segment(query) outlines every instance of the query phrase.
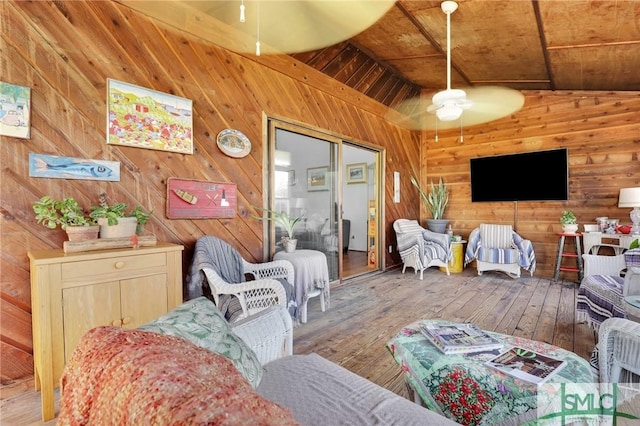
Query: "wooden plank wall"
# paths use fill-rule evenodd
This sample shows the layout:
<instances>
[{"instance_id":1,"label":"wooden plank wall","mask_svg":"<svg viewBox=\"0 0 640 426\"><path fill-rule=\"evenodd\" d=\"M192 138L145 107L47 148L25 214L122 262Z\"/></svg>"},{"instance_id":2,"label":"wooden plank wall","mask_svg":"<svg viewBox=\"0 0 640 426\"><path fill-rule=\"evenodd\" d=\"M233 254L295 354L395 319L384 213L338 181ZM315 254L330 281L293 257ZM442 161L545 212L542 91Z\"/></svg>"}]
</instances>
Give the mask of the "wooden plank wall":
<instances>
[{"instance_id":1,"label":"wooden plank wall","mask_svg":"<svg viewBox=\"0 0 640 426\"><path fill-rule=\"evenodd\" d=\"M510 222L513 209L508 205L472 205L469 201L468 157L566 146L570 147L572 199L567 205L575 209L581 222L603 214L624 218L628 211L615 208L619 186L638 186L639 94L529 93L523 110L513 117L465 132L465 144L457 143L453 132L441 133L439 143L432 143L430 134L405 131L383 120L388 108L329 78L288 56L241 56L159 23L116 2L41 2L1 1L2 80L32 88L31 140L3 138L0 149L2 171L0 313L1 376L4 390L17 379L32 376L31 308L27 251L61 247L64 236L61 231L50 231L34 222L31 203L46 193L56 197L72 195L87 207L97 202L98 193L105 191L111 199L155 209L147 229L161 240L185 244L183 263L186 271L196 239L208 233L226 239L249 259L262 260L262 223L251 219L252 205L263 204L263 114L295 121L357 141L380 145L386 152L385 182L392 183L394 170L401 173L402 203L393 203L393 185L385 185L384 235L387 245L396 245L391 223L399 217L416 218L421 205L407 177L423 172L426 179L442 175L453 190L448 214L456 231L466 234L482 220ZM193 99L195 154L189 155L105 145L106 112L105 105L107 77ZM218 220L169 220L164 217L166 181L171 176L212 181L233 182L238 185L238 213L235 218ZM121 161L121 182L29 178L27 161L28 152ZM525 236L533 239L539 263L548 263L555 244L554 232L563 203L547 203L520 209L520 227ZM216 133L225 128L239 129L252 140L252 154L240 160L224 156L215 146ZM384 250L387 268L399 264L399 257ZM549 274L549 266L540 265L539 272Z\"/></svg>"},{"instance_id":2,"label":"wooden plank wall","mask_svg":"<svg viewBox=\"0 0 640 426\"><path fill-rule=\"evenodd\" d=\"M640 186L640 92L525 92L525 107L512 117L462 130L464 142L460 142L460 129L439 133L439 142L434 141L434 132L423 132L423 148L421 160L423 185L442 176L450 189L450 201L444 217L451 220L453 231L465 237L482 222L516 224L519 233L533 243L537 261L536 276L552 277L558 241L557 232L561 232L560 218L562 210L569 209L574 211L580 224L595 223L595 218L601 216L620 219L622 223L630 223L630 209L617 208L619 188ZM495 203L471 203L469 158L553 149L561 147L568 148L569 162L569 200L565 202L519 202L517 208L513 202ZM503 181L495 184L536 185L536 176L505 176ZM577 279L576 273L562 272L561 278ZM426 218L426 212L422 206L421 217ZM564 251L574 250L570 244Z\"/></svg>"},{"instance_id":3,"label":"wooden plank wall","mask_svg":"<svg viewBox=\"0 0 640 426\"><path fill-rule=\"evenodd\" d=\"M2 383L32 374L29 269L27 251L61 247L65 236L61 231L51 231L35 223L30 203L47 193L55 197L74 196L86 207L97 204L98 193L105 191L111 199L155 210L147 229L159 239L186 245L183 261L185 272L197 237L212 233L232 244L249 260L262 261L262 223L252 218L253 205L263 205L263 114L284 118L387 149L389 182L394 171L419 173L419 137L382 120L387 108L303 65L290 57L243 57L156 22L116 2L1 2L2 42L2 80L32 88L31 140L4 138L0 147L2 159L2 246L1 311ZM195 154L185 155L105 144L106 112L106 78L110 78L193 99ZM169 220L165 218L166 179L172 177L237 183L238 191L238 213L235 218L216 220ZM121 162L120 182L29 178L28 154L32 152ZM252 140L252 153L241 160L222 155L214 142L218 132L226 128L240 129ZM417 217L418 201L396 205L388 201L386 230L395 217ZM387 265L399 261L387 254ZM387 190L386 197L391 201L392 193Z\"/></svg>"}]
</instances>

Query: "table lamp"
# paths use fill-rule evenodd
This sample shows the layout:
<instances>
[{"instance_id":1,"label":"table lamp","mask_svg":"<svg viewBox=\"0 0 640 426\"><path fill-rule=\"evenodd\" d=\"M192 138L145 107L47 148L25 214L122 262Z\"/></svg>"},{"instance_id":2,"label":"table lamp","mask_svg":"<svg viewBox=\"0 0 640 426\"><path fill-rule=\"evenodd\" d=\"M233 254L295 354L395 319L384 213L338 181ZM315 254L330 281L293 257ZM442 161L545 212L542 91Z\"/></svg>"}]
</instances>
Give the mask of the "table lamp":
<instances>
[{"instance_id":1,"label":"table lamp","mask_svg":"<svg viewBox=\"0 0 640 426\"><path fill-rule=\"evenodd\" d=\"M633 224L631 231L632 234L640 234L640 187L636 187L632 188L620 188L618 207L622 207L633 208L630 214L630 218Z\"/></svg>"}]
</instances>

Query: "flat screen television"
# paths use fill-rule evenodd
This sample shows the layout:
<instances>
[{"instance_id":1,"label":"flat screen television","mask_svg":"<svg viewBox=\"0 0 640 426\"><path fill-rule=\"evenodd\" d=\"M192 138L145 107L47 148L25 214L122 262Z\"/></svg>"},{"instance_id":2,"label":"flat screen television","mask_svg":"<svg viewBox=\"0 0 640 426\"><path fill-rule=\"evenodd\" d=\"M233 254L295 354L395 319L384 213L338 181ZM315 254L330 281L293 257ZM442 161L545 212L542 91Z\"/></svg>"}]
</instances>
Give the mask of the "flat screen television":
<instances>
[{"instance_id":1,"label":"flat screen television","mask_svg":"<svg viewBox=\"0 0 640 426\"><path fill-rule=\"evenodd\" d=\"M568 201L568 152L566 148L559 149L495 156L474 158L470 159L471 191L472 202L523 201Z\"/></svg>"}]
</instances>

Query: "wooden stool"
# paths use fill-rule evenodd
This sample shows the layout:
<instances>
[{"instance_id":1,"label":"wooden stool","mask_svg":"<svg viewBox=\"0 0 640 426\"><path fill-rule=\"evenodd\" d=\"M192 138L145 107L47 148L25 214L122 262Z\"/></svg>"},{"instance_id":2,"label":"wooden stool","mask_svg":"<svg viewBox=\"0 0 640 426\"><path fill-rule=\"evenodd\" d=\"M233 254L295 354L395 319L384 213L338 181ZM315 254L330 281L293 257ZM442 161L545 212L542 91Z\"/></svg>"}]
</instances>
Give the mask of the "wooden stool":
<instances>
[{"instance_id":1,"label":"wooden stool","mask_svg":"<svg viewBox=\"0 0 640 426\"><path fill-rule=\"evenodd\" d=\"M556 233L560 237L559 242L554 274L554 281L558 282L560 271L565 271L578 272L578 284L583 280L583 262L580 241L581 233ZM569 252L564 252L565 237L575 237L575 253ZM562 260L564 257L575 258L576 260L577 266L562 266Z\"/></svg>"}]
</instances>

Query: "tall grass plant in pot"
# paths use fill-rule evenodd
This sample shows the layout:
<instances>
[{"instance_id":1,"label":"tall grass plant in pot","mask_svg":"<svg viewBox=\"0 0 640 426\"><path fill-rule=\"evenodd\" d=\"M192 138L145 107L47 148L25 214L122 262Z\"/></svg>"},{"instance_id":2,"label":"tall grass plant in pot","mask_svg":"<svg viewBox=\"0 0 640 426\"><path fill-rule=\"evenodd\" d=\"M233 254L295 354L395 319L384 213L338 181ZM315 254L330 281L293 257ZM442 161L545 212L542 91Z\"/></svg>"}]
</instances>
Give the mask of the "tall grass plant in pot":
<instances>
[{"instance_id":1,"label":"tall grass plant in pot","mask_svg":"<svg viewBox=\"0 0 640 426\"><path fill-rule=\"evenodd\" d=\"M413 185L418 191L422 200L433 219L427 219L427 228L434 232L441 233L445 233L449 220L443 218L446 207L448 203L449 196L447 188L443 181L442 177L439 178L439 182L437 186L431 180L428 193L423 191L415 177L411 176L410 180Z\"/></svg>"}]
</instances>

